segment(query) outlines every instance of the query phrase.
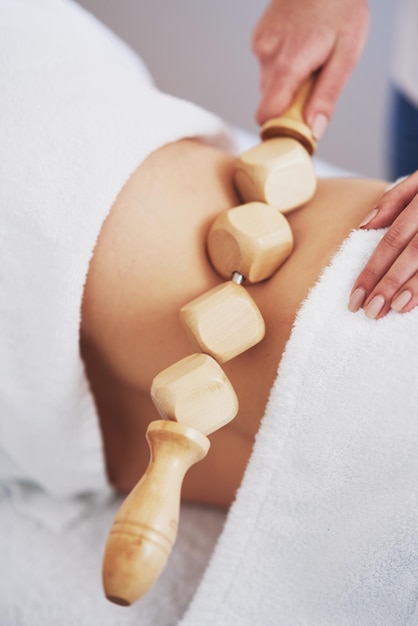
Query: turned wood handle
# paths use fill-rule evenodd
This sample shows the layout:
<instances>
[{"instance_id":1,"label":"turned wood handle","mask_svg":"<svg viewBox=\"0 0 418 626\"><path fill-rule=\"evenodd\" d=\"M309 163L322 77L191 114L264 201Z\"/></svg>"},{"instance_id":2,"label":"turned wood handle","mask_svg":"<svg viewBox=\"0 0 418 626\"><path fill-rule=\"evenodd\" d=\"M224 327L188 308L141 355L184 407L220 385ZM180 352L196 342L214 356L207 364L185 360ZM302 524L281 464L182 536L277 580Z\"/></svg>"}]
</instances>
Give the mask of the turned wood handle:
<instances>
[{"instance_id":1,"label":"turned wood handle","mask_svg":"<svg viewBox=\"0 0 418 626\"><path fill-rule=\"evenodd\" d=\"M160 575L168 559L177 534L181 488L184 476L189 467L206 456L210 444L208 439L199 431L176 422L157 420L149 425L147 432L147 439L151 452L150 462L144 475L128 496L118 511L107 541L103 563L103 584L106 597L111 601L121 605L130 605L146 593Z\"/></svg>"},{"instance_id":2,"label":"turned wood handle","mask_svg":"<svg viewBox=\"0 0 418 626\"><path fill-rule=\"evenodd\" d=\"M313 87L316 77L312 75L302 86L297 93L290 106L285 113L278 117L273 118L269 120L262 126L260 134L262 139L266 140L277 137L290 137L299 141L307 150L311 155L315 152L316 142L312 134L311 128L304 122L303 111L305 103Z\"/></svg>"}]
</instances>

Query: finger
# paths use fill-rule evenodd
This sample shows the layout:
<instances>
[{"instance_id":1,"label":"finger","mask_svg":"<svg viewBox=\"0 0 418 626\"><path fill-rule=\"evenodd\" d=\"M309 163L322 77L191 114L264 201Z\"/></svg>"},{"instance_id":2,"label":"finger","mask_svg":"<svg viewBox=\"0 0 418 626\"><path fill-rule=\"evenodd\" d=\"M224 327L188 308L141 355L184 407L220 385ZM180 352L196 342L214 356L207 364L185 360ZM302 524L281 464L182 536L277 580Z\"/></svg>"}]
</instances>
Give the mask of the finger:
<instances>
[{"instance_id":1,"label":"finger","mask_svg":"<svg viewBox=\"0 0 418 626\"><path fill-rule=\"evenodd\" d=\"M369 16L367 3L361 3L356 7L352 7L353 13L347 15L341 29L338 34L335 42L313 91L305 107L305 118L312 128L315 139L320 139L325 129L324 119L329 120L333 113L338 98L360 57L366 42L369 23ZM317 129L319 119L319 132Z\"/></svg>"},{"instance_id":2,"label":"finger","mask_svg":"<svg viewBox=\"0 0 418 626\"><path fill-rule=\"evenodd\" d=\"M332 117L336 103L355 65L356 60L348 52L345 48L338 43L335 49L319 74L309 98L306 103L304 111L305 118L312 129L314 137L319 141L326 130L326 124Z\"/></svg>"},{"instance_id":3,"label":"finger","mask_svg":"<svg viewBox=\"0 0 418 626\"><path fill-rule=\"evenodd\" d=\"M296 36L282 35L276 46L260 63L260 79L261 95L256 117L258 123L262 124L269 120L282 114L290 105L296 94L302 85L313 73L323 66L334 43L332 36L324 34L319 43L315 40L311 43L307 43L307 37L300 34Z\"/></svg>"},{"instance_id":4,"label":"finger","mask_svg":"<svg viewBox=\"0 0 418 626\"><path fill-rule=\"evenodd\" d=\"M417 273L403 285L397 294L393 297L390 305L392 310L401 313L409 312L418 305L418 273Z\"/></svg>"},{"instance_id":5,"label":"finger","mask_svg":"<svg viewBox=\"0 0 418 626\"><path fill-rule=\"evenodd\" d=\"M274 67L262 70L261 91L261 98L256 113L256 120L261 125L267 121L282 114L290 105L296 93L303 83L310 75L310 67L299 66L299 71L295 71L291 68L286 68L282 65L275 63Z\"/></svg>"},{"instance_id":6,"label":"finger","mask_svg":"<svg viewBox=\"0 0 418 626\"><path fill-rule=\"evenodd\" d=\"M290 105L297 92L312 73L313 69L321 64L322 60L316 60L307 54L299 40L293 40L283 39L271 58L260 65L261 89L260 102L256 114L257 121L262 124L269 120L282 114Z\"/></svg>"},{"instance_id":7,"label":"finger","mask_svg":"<svg viewBox=\"0 0 418 626\"><path fill-rule=\"evenodd\" d=\"M275 56L279 48L281 36L280 32L278 31L275 18L269 14L264 15L255 28L251 40L251 47L252 51L258 59L261 64L267 62Z\"/></svg>"},{"instance_id":8,"label":"finger","mask_svg":"<svg viewBox=\"0 0 418 626\"><path fill-rule=\"evenodd\" d=\"M412 251L411 268L412 273L417 269L414 264L418 255L416 248L418 225L418 203L413 201L395 221L391 228L386 233L374 251L366 265L355 282L350 295L349 304L349 310L355 311L371 301L370 294L377 295L377 285L389 271L403 251L410 245L404 258L408 258ZM401 264L400 271L406 272L394 282L391 297L397 290L399 285L406 281L410 276ZM397 279L390 274L389 279Z\"/></svg>"},{"instance_id":9,"label":"finger","mask_svg":"<svg viewBox=\"0 0 418 626\"><path fill-rule=\"evenodd\" d=\"M361 228L374 229L385 227L390 225L396 219L409 203L413 201L418 192L418 170L416 172L407 177L384 192L376 205L372 210L363 220L360 225Z\"/></svg>"},{"instance_id":10,"label":"finger","mask_svg":"<svg viewBox=\"0 0 418 626\"><path fill-rule=\"evenodd\" d=\"M418 235L416 235L395 261L388 271L378 283L366 299L364 305L365 314L369 317L375 319L383 317L392 308L392 302L405 291L409 291L406 286L411 281L418 271ZM410 299L406 300L406 295L402 295L396 304L401 308L409 303ZM411 297L414 292L411 291Z\"/></svg>"}]
</instances>

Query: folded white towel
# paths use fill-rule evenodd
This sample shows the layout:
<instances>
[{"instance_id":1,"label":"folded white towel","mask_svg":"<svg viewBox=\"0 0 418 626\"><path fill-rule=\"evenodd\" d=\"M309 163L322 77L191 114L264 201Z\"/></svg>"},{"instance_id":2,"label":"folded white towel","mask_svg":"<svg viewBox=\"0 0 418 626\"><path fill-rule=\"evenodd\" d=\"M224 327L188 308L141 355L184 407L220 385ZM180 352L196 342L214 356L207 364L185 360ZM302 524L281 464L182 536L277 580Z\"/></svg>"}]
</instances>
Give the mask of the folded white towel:
<instances>
[{"instance_id":1,"label":"folded white towel","mask_svg":"<svg viewBox=\"0 0 418 626\"><path fill-rule=\"evenodd\" d=\"M11 485L13 494L18 492L20 505L36 506L38 488L30 490L33 483L58 498L55 523L49 503L45 520L54 525L66 521L61 498L87 492L107 493L108 487L104 469L101 437L95 408L79 353L79 333L81 300L88 267L99 231L116 197L132 172L153 150L180 138L198 136L220 145L228 145L229 138L225 125L215 116L194 105L158 92L140 59L98 21L73 2L62 0L1 0L0 5L0 73L1 95L0 136L1 183L0 188L0 441L0 484ZM76 502L72 512L77 516L84 497ZM40 497L37 518L46 502ZM66 504L67 519L71 521L71 509ZM17 490L12 486L24 482Z\"/></svg>"},{"instance_id":2,"label":"folded white towel","mask_svg":"<svg viewBox=\"0 0 418 626\"><path fill-rule=\"evenodd\" d=\"M349 626L395 626L418 623L417 601L418 593L418 308L403 316L393 312L381 320L369 320L362 311L352 314L346 308L352 283L382 235L382 231L356 231L351 234L302 307L286 349L243 483L202 583L181 626L239 626L268 625Z\"/></svg>"}]
</instances>

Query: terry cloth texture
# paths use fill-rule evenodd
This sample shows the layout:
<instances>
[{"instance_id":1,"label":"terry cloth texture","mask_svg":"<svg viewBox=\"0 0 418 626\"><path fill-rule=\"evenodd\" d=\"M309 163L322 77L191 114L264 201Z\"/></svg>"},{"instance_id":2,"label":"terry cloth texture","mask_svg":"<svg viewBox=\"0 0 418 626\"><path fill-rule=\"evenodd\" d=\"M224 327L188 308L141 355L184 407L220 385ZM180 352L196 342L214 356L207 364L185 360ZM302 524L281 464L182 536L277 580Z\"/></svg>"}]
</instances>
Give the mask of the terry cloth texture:
<instances>
[{"instance_id":1,"label":"terry cloth texture","mask_svg":"<svg viewBox=\"0 0 418 626\"><path fill-rule=\"evenodd\" d=\"M181 626L278 626L395 626L417 624L418 560L418 309L402 315L392 312L380 320L369 320L361 310L354 314L346 309L351 286L381 237L383 231L353 231L302 306L283 357L247 471L204 579Z\"/></svg>"},{"instance_id":2,"label":"terry cloth texture","mask_svg":"<svg viewBox=\"0 0 418 626\"><path fill-rule=\"evenodd\" d=\"M71 507L63 498L75 497L73 511L76 517L84 506L86 493L106 494L109 488L105 474L101 439L96 411L79 354L80 309L87 272L100 229L115 199L132 172L153 150L184 137L197 137L224 147L230 142L227 130L218 118L191 103L161 93L154 85L141 60L123 43L76 3L62 0L0 0L0 73L1 95L0 135L0 266L0 482L40 517L45 504L47 523L59 526L72 518ZM59 499L54 520L51 502L45 500L42 491Z\"/></svg>"}]
</instances>

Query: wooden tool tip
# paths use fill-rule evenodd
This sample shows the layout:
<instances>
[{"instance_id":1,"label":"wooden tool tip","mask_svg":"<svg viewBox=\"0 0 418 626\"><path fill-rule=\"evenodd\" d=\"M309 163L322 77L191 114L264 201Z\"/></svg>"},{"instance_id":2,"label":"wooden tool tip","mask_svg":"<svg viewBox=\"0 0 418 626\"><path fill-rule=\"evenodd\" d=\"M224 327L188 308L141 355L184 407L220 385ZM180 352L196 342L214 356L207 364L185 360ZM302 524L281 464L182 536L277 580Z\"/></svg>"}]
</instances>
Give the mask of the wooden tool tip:
<instances>
[{"instance_id":1,"label":"wooden tool tip","mask_svg":"<svg viewBox=\"0 0 418 626\"><path fill-rule=\"evenodd\" d=\"M106 595L107 600L108 600L113 603L122 606L129 606L132 604L123 598L112 595Z\"/></svg>"}]
</instances>

